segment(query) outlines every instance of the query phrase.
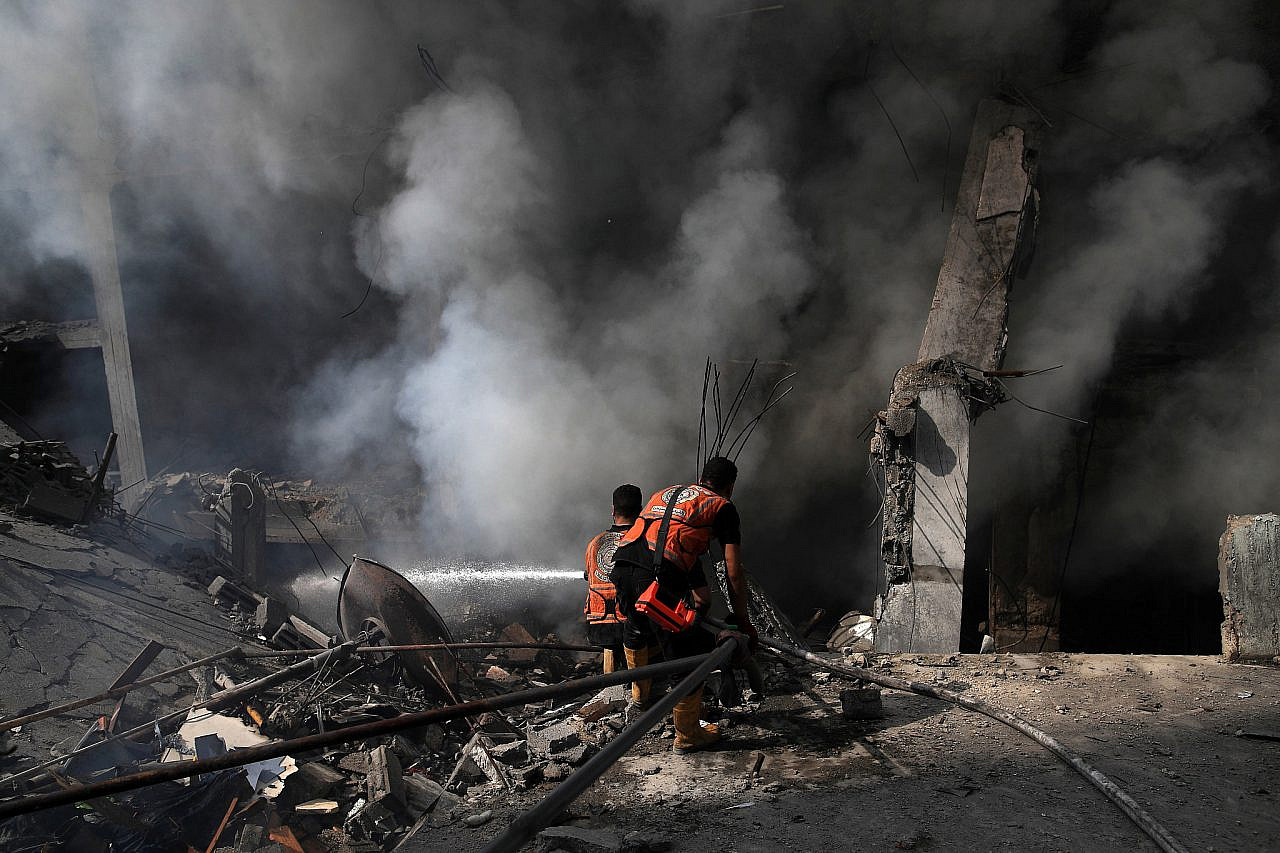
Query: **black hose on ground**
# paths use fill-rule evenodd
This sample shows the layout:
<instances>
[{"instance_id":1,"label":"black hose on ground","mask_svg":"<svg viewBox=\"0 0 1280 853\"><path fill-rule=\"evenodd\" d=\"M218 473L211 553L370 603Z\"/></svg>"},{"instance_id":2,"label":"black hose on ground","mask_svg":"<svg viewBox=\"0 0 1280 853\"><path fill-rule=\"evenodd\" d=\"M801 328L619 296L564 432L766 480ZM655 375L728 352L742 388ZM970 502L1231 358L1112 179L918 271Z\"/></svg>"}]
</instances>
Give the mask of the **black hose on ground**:
<instances>
[{"instance_id":1,"label":"black hose on ground","mask_svg":"<svg viewBox=\"0 0 1280 853\"><path fill-rule=\"evenodd\" d=\"M517 817L483 849L483 853L511 853L520 849L537 833L552 823L568 805L617 761L629 749L672 710L678 701L698 687L713 670L724 667L738 649L739 638L734 636L727 639L713 652L703 657L701 664L596 754L561 783L536 805Z\"/></svg>"},{"instance_id":2,"label":"black hose on ground","mask_svg":"<svg viewBox=\"0 0 1280 853\"><path fill-rule=\"evenodd\" d=\"M909 692L952 703L992 718L1026 735L1053 753L1101 792L1166 853L1190 853L1186 848L1131 797L1107 777L1077 754L1046 733L1016 715L988 704L930 684L908 681L839 662L831 661L811 652L761 636L759 643L774 652L802 660L833 672L900 691ZM725 625L713 619L704 619L707 625L718 630L725 629Z\"/></svg>"}]
</instances>

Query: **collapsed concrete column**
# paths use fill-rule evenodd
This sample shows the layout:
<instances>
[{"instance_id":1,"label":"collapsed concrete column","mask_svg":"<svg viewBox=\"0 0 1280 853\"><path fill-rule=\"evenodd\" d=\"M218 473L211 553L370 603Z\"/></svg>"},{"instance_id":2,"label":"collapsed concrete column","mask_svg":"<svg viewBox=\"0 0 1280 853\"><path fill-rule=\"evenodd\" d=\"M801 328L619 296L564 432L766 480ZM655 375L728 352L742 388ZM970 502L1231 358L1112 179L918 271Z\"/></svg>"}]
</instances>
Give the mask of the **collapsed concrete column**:
<instances>
[{"instance_id":1,"label":"collapsed concrete column","mask_svg":"<svg viewBox=\"0 0 1280 853\"><path fill-rule=\"evenodd\" d=\"M255 476L250 472L237 468L228 473L224 500L220 501L216 509L215 522L219 558L227 565L234 577L256 585L262 580L265 567L266 533L266 495Z\"/></svg>"},{"instance_id":2,"label":"collapsed concrete column","mask_svg":"<svg viewBox=\"0 0 1280 853\"><path fill-rule=\"evenodd\" d=\"M887 585L877 604L876 650L944 652L959 648L968 501L969 428L979 411L1003 398L981 375L1001 368L1007 340L1008 297L1014 275L1029 257L1038 206L1035 178L1043 123L1032 110L1001 101L985 99L978 108L933 301L916 363L897 372L888 408L879 417L872 450L884 468L886 490L882 546Z\"/></svg>"},{"instance_id":3,"label":"collapsed concrete column","mask_svg":"<svg viewBox=\"0 0 1280 853\"><path fill-rule=\"evenodd\" d=\"M1220 540L1219 561L1220 593L1223 600L1224 620L1221 627L1223 655L1230 660L1268 660L1280 655L1280 518L1275 514L1228 517L1226 530Z\"/></svg>"}]
</instances>

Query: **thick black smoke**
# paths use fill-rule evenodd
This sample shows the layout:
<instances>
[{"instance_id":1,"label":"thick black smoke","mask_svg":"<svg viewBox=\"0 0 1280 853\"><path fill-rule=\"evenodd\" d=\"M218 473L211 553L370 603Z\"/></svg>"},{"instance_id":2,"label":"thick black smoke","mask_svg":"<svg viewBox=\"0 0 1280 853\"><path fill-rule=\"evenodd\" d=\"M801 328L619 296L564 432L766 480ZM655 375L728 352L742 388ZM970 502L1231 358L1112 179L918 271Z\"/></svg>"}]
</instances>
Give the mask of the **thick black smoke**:
<instances>
[{"instance_id":1,"label":"thick black smoke","mask_svg":"<svg viewBox=\"0 0 1280 853\"><path fill-rule=\"evenodd\" d=\"M1272 15L1264 4L1174 2L789 3L761 12L739 2L637 3L239 3L7 4L0 13L0 213L5 231L0 312L16 315L84 313L80 189L109 176L152 467L185 445L183 467L232 463L361 478L391 463L417 465L428 496L421 525L427 549L576 564L582 541L607 520L608 493L621 481L652 488L692 476L704 357L728 364L730 387L752 357L792 364L798 389L751 440L739 490L750 564L795 607L866 602L878 570L875 495L858 432L884 402L892 372L915 356L943 249L957 178L977 100L995 93L1033 103L1051 123L1042 169L1044 206L1036 261L1016 291L1009 360L1015 366L1068 365L1022 391L1039 404L1084 416L1125 332L1138 322L1194 330L1210 350L1151 411L1167 418L1162 465L1144 461L1142 433L1132 435L1134 470L1109 492L1125 508L1134 494L1181 490L1162 512L1204 530L1244 507L1234 478L1245 477L1251 501L1275 495L1276 466L1238 466L1223 448L1261 442L1275 406L1264 396L1245 406L1224 377L1277 351L1274 325L1203 330L1189 312L1240 293L1269 294L1275 233ZM1004 479L1058 476L1053 466L1021 465L1043 451L1043 415L996 413L1012 436ZM1125 540L1138 555L1159 541L1157 531ZM1223 256L1244 252L1256 260L1221 274ZM428 49L444 83L423 67L416 45Z\"/></svg>"}]
</instances>

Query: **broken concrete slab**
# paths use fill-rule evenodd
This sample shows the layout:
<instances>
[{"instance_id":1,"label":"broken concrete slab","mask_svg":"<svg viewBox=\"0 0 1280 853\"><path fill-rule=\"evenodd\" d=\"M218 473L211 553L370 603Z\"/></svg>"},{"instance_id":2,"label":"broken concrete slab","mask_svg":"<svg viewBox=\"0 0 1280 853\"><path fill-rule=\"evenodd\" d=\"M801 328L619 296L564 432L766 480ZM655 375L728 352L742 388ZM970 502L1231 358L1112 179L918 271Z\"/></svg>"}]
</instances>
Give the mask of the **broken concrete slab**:
<instances>
[{"instance_id":1,"label":"broken concrete slab","mask_svg":"<svg viewBox=\"0 0 1280 853\"><path fill-rule=\"evenodd\" d=\"M402 806L407 802L402 776L400 761L392 750L384 745L372 750L368 755L368 771L366 777L366 797L369 803L374 804L390 800Z\"/></svg>"},{"instance_id":2,"label":"broken concrete slab","mask_svg":"<svg viewBox=\"0 0 1280 853\"><path fill-rule=\"evenodd\" d=\"M512 623L503 629L499 636L500 640L516 643L533 643L537 640L524 626L518 623ZM532 663L537 655L537 649L513 649L508 652L508 660L514 663Z\"/></svg>"},{"instance_id":3,"label":"broken concrete slab","mask_svg":"<svg viewBox=\"0 0 1280 853\"><path fill-rule=\"evenodd\" d=\"M1223 655L1229 660L1269 660L1280 654L1280 518L1276 514L1228 516L1226 530L1220 540L1219 557L1220 593L1223 601L1224 619L1221 626Z\"/></svg>"},{"instance_id":4,"label":"broken concrete slab","mask_svg":"<svg viewBox=\"0 0 1280 853\"><path fill-rule=\"evenodd\" d=\"M577 711L577 715L587 722L593 722L618 711L625 709L628 703L629 695L628 688L624 685L614 685L599 692L589 700Z\"/></svg>"},{"instance_id":5,"label":"broken concrete slab","mask_svg":"<svg viewBox=\"0 0 1280 853\"><path fill-rule=\"evenodd\" d=\"M530 725L526 727L526 738L530 750L534 755L545 758L572 748L580 744L580 735L576 728L564 722L553 722L543 726Z\"/></svg>"},{"instance_id":6,"label":"broken concrete slab","mask_svg":"<svg viewBox=\"0 0 1280 853\"><path fill-rule=\"evenodd\" d=\"M258 604L255 613L255 625L260 635L267 637L273 637L287 621L289 615L287 607L277 599L266 597Z\"/></svg>"},{"instance_id":7,"label":"broken concrete slab","mask_svg":"<svg viewBox=\"0 0 1280 853\"><path fill-rule=\"evenodd\" d=\"M257 596L233 581L219 574L209 585L208 592L215 602L226 607L238 606L242 609L256 611L259 601Z\"/></svg>"},{"instance_id":8,"label":"broken concrete slab","mask_svg":"<svg viewBox=\"0 0 1280 853\"><path fill-rule=\"evenodd\" d=\"M496 760L510 766L521 765L527 762L529 758L528 743L524 740L517 740L509 743L495 745L490 751L490 755Z\"/></svg>"},{"instance_id":9,"label":"broken concrete slab","mask_svg":"<svg viewBox=\"0 0 1280 853\"><path fill-rule=\"evenodd\" d=\"M553 757L555 761L574 766L578 766L595 754L598 748L589 743L583 742L555 753Z\"/></svg>"},{"instance_id":10,"label":"broken concrete slab","mask_svg":"<svg viewBox=\"0 0 1280 853\"><path fill-rule=\"evenodd\" d=\"M622 848L622 839L617 835L608 831L572 826L557 826L545 829L538 833L536 840L538 845L536 849L542 853L553 851L566 851L566 853L619 853Z\"/></svg>"}]
</instances>

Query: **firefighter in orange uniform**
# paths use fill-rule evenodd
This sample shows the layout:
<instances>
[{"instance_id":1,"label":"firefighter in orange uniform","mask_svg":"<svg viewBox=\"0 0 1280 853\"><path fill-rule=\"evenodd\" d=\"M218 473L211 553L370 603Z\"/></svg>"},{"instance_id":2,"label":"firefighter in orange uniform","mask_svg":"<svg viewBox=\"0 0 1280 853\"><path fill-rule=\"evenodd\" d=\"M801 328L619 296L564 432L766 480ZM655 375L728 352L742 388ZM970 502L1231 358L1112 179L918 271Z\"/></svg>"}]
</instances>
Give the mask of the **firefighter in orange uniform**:
<instances>
[{"instance_id":1,"label":"firefighter in orange uniform","mask_svg":"<svg viewBox=\"0 0 1280 853\"><path fill-rule=\"evenodd\" d=\"M611 577L614 566L614 553L622 536L633 524L640 512L642 493L637 486L626 484L614 489L612 506L613 526L591 539L586 548L584 577L588 584L586 603L584 607L588 642L604 647L603 658L603 673L610 673L618 669L622 658L623 638L623 616L617 612L615 605L615 589Z\"/></svg>"},{"instance_id":2,"label":"firefighter in orange uniform","mask_svg":"<svg viewBox=\"0 0 1280 853\"><path fill-rule=\"evenodd\" d=\"M628 667L645 666L661 647L668 660L709 652L714 646L714 636L686 620L688 602L699 615L711 606L710 591L701 558L715 538L724 549L733 610L728 619L756 644L756 633L748 618L746 583L740 555L741 533L738 511L730 500L737 477L736 465L725 457L713 457L706 462L698 485L674 485L654 494L643 507L638 518L622 539L615 554L614 583L617 593L617 609L626 617L623 638ZM717 726L700 726L701 686L674 705L673 720L676 731L674 751L680 754L708 747L720 738ZM644 708L649 702L649 681L633 681L633 702ZM653 554L661 546L660 563ZM665 542L658 541L665 524Z\"/></svg>"}]
</instances>

